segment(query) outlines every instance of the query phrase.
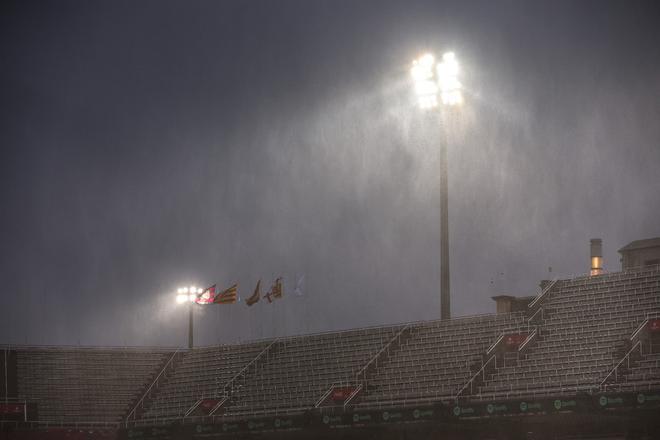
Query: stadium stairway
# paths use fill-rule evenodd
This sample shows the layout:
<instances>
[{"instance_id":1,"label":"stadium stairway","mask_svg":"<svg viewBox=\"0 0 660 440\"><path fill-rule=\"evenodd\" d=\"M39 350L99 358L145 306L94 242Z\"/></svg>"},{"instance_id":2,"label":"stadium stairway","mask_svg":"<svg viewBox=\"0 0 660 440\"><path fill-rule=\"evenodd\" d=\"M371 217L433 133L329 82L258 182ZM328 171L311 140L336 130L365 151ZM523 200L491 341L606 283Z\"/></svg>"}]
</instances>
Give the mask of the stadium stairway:
<instances>
[{"instance_id":1,"label":"stadium stairway","mask_svg":"<svg viewBox=\"0 0 660 440\"><path fill-rule=\"evenodd\" d=\"M644 321L622 348L619 361L600 384L602 389L608 391L633 391L640 392L652 390L660 380L660 314L651 314L648 319Z\"/></svg>"},{"instance_id":2,"label":"stadium stairway","mask_svg":"<svg viewBox=\"0 0 660 440\"><path fill-rule=\"evenodd\" d=\"M225 345L197 348L184 352L180 362L155 394L151 402L139 419L155 420L180 418L185 417L202 399L219 399L225 397L225 387L260 355L274 341L270 340L237 345Z\"/></svg>"},{"instance_id":3,"label":"stadium stairway","mask_svg":"<svg viewBox=\"0 0 660 440\"><path fill-rule=\"evenodd\" d=\"M518 332L526 324L523 312L498 315L488 315L414 324L411 328L411 335L388 360L388 362L378 368L369 379L365 390L355 401L354 408L367 408L397 406L435 401L450 401L461 386L469 380L472 367L483 362L482 354L503 332Z\"/></svg>"},{"instance_id":4,"label":"stadium stairway","mask_svg":"<svg viewBox=\"0 0 660 440\"><path fill-rule=\"evenodd\" d=\"M279 414L306 411L314 407L319 400L333 386L354 386L357 372L389 342L402 326L388 326L287 338L278 341L278 347L275 355L260 365L258 369L238 387L234 387L230 401L223 407L226 415L260 414L269 413Z\"/></svg>"},{"instance_id":5,"label":"stadium stairway","mask_svg":"<svg viewBox=\"0 0 660 440\"><path fill-rule=\"evenodd\" d=\"M536 331L534 345L525 351L512 354L484 378L484 383L469 397L480 399L507 398L522 396L540 396L560 393L571 394L596 391L621 359L621 351L626 341L649 315L660 311L660 269L656 266L638 270L578 278L559 281L543 305L542 317L535 323ZM654 360L648 357L648 367L652 368Z\"/></svg>"},{"instance_id":6,"label":"stadium stairway","mask_svg":"<svg viewBox=\"0 0 660 440\"><path fill-rule=\"evenodd\" d=\"M174 373L183 356L182 350L176 350L169 357L165 358L163 363L147 386L143 387L130 406L128 411L123 418L124 421L135 420L141 417L143 413L151 407L154 397L157 393L160 387L164 385Z\"/></svg>"}]
</instances>

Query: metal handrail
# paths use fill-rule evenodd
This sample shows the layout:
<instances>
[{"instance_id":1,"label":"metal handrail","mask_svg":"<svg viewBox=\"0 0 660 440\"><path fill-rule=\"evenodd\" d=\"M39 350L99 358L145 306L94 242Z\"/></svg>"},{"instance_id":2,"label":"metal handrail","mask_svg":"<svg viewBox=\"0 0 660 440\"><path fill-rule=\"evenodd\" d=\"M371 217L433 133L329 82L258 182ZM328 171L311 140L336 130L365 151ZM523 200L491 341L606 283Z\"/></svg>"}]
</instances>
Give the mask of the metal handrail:
<instances>
[{"instance_id":1,"label":"metal handrail","mask_svg":"<svg viewBox=\"0 0 660 440\"><path fill-rule=\"evenodd\" d=\"M527 338L521 343L518 349L519 354L537 335L537 330L539 329L534 329L534 331L532 333L528 334Z\"/></svg>"},{"instance_id":2,"label":"metal handrail","mask_svg":"<svg viewBox=\"0 0 660 440\"><path fill-rule=\"evenodd\" d=\"M617 369L622 365L624 361L628 360L628 366L629 368L630 355L637 349L638 345L640 350L640 356L642 353L642 348L641 341L638 340L633 346L622 358L612 369L605 377L600 384L601 389L613 373L615 376L615 380L618 380L618 376Z\"/></svg>"},{"instance_id":3,"label":"metal handrail","mask_svg":"<svg viewBox=\"0 0 660 440\"><path fill-rule=\"evenodd\" d=\"M353 391L348 397L345 401L343 406L345 410L346 408L362 389L364 385L360 383Z\"/></svg>"},{"instance_id":4,"label":"metal handrail","mask_svg":"<svg viewBox=\"0 0 660 440\"><path fill-rule=\"evenodd\" d=\"M198 399L188 410L184 415L184 418L189 416L201 403L204 399Z\"/></svg>"},{"instance_id":5,"label":"metal handrail","mask_svg":"<svg viewBox=\"0 0 660 440\"><path fill-rule=\"evenodd\" d=\"M486 355L490 355L492 351L496 348L503 339L505 335L503 332L498 338L487 350L486 353Z\"/></svg>"},{"instance_id":6,"label":"metal handrail","mask_svg":"<svg viewBox=\"0 0 660 440\"><path fill-rule=\"evenodd\" d=\"M152 389L158 382L160 378L173 361L177 355L180 351L180 349L177 349L163 367L159 373L154 380L146 390L138 401L133 408L126 417L125 421L128 422L132 415L135 420L137 408L141 405L143 405L145 399L149 394Z\"/></svg>"},{"instance_id":7,"label":"metal handrail","mask_svg":"<svg viewBox=\"0 0 660 440\"><path fill-rule=\"evenodd\" d=\"M639 333L643 331L648 324L649 320L648 316L638 327L632 334L630 338L631 341L633 341Z\"/></svg>"},{"instance_id":8,"label":"metal handrail","mask_svg":"<svg viewBox=\"0 0 660 440\"><path fill-rule=\"evenodd\" d=\"M459 397L467 387L472 385L473 381L480 375L478 374L483 374L485 379L485 368L489 365L491 361L495 360L496 363L496 355L494 355L489 358L477 372L470 378L456 394L454 398L458 400Z\"/></svg>"},{"instance_id":9,"label":"metal handrail","mask_svg":"<svg viewBox=\"0 0 660 440\"><path fill-rule=\"evenodd\" d=\"M338 383L333 383L329 388L314 405L314 408L318 408L328 397L332 392L337 384Z\"/></svg>"},{"instance_id":10,"label":"metal handrail","mask_svg":"<svg viewBox=\"0 0 660 440\"><path fill-rule=\"evenodd\" d=\"M275 338L277 339L272 340L270 344L263 349L260 353L247 364L235 375L224 385L223 390L226 396L227 390L230 386L233 387L233 383L239 378L254 364L278 342L280 338Z\"/></svg>"},{"instance_id":11,"label":"metal handrail","mask_svg":"<svg viewBox=\"0 0 660 440\"><path fill-rule=\"evenodd\" d=\"M529 326L533 319L540 313L543 318L543 307L539 307L532 315L527 321L528 326Z\"/></svg>"},{"instance_id":12,"label":"metal handrail","mask_svg":"<svg viewBox=\"0 0 660 440\"><path fill-rule=\"evenodd\" d=\"M549 292L556 283L557 282L557 278L556 278L551 281L548 284L536 298L528 304L528 308L531 309Z\"/></svg>"},{"instance_id":13,"label":"metal handrail","mask_svg":"<svg viewBox=\"0 0 660 440\"><path fill-rule=\"evenodd\" d=\"M410 324L406 325L379 350L356 374L355 377L356 381L358 381L361 375L365 373L368 368L372 363L377 361L381 354L391 346L394 341L401 337L404 331L410 328Z\"/></svg>"},{"instance_id":14,"label":"metal handrail","mask_svg":"<svg viewBox=\"0 0 660 440\"><path fill-rule=\"evenodd\" d=\"M209 415L213 416L218 409L229 399L227 396L224 396L211 410L209 413Z\"/></svg>"}]
</instances>

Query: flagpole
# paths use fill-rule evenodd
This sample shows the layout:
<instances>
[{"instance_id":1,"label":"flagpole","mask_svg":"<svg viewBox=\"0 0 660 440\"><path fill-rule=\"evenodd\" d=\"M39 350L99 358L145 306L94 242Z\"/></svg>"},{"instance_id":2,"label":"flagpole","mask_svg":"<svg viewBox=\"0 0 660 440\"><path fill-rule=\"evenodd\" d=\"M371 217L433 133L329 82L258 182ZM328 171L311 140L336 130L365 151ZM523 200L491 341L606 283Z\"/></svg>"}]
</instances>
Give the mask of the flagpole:
<instances>
[{"instance_id":1,"label":"flagpole","mask_svg":"<svg viewBox=\"0 0 660 440\"><path fill-rule=\"evenodd\" d=\"M188 348L191 349L193 348L193 303L189 301L189 323L188 344Z\"/></svg>"}]
</instances>

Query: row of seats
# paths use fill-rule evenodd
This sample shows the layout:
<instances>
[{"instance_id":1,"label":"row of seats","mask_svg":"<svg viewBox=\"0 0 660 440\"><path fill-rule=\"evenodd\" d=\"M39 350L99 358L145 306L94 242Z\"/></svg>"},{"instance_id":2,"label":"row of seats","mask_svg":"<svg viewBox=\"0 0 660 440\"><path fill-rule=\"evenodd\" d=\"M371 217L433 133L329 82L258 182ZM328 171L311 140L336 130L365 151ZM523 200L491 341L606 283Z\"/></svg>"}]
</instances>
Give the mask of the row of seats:
<instances>
[{"instance_id":1,"label":"row of seats","mask_svg":"<svg viewBox=\"0 0 660 440\"><path fill-rule=\"evenodd\" d=\"M514 363L504 366L500 365L475 392L476 397L486 399L508 397L533 394L538 395L555 393L559 390L588 391L595 390L620 359L619 347L646 318L647 313L660 310L660 270L653 268L647 270L627 272L559 281L554 286L542 305L544 318L539 325L539 332L535 342Z\"/></svg>"},{"instance_id":2,"label":"row of seats","mask_svg":"<svg viewBox=\"0 0 660 440\"><path fill-rule=\"evenodd\" d=\"M154 399L147 403L143 417L151 419L180 417L184 416L197 401L204 398L216 398L224 395L224 386L253 359L259 355L270 344L270 340L261 342L238 345L225 345L195 349L185 352L170 377L166 377L163 383L159 388Z\"/></svg>"},{"instance_id":3,"label":"row of seats","mask_svg":"<svg viewBox=\"0 0 660 440\"><path fill-rule=\"evenodd\" d=\"M227 412L231 414L238 414L271 410L276 411L310 408L334 385L354 383L357 372L386 344L392 339L400 327L395 326L318 335L313 337L313 343L306 337L291 338L280 342L276 354L252 376L247 378L233 393Z\"/></svg>"},{"instance_id":4,"label":"row of seats","mask_svg":"<svg viewBox=\"0 0 660 440\"><path fill-rule=\"evenodd\" d=\"M26 348L15 350L18 374L18 398L36 405L39 421L58 423L70 423L89 422L112 423L119 422L173 352L162 350L67 348Z\"/></svg>"},{"instance_id":5,"label":"row of seats","mask_svg":"<svg viewBox=\"0 0 660 440\"><path fill-rule=\"evenodd\" d=\"M490 345L504 332L517 332L526 327L525 315L521 313L509 314L441 321L416 325L411 328L411 337L368 379L366 390L361 396L357 404L358 408L399 402L420 401L432 396L437 399L450 401L462 385L469 379L471 367L481 361L481 356Z\"/></svg>"}]
</instances>

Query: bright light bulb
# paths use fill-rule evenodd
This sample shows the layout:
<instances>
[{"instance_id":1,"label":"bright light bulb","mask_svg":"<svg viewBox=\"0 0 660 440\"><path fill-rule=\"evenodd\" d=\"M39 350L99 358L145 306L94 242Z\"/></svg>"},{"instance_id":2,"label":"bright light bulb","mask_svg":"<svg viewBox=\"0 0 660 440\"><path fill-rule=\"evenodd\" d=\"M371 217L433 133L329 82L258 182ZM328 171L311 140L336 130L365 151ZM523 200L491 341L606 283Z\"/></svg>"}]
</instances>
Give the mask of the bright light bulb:
<instances>
[{"instance_id":1,"label":"bright light bulb","mask_svg":"<svg viewBox=\"0 0 660 440\"><path fill-rule=\"evenodd\" d=\"M199 294L201 294L204 290L205 289L199 288L197 290L198 295Z\"/></svg>"},{"instance_id":2,"label":"bright light bulb","mask_svg":"<svg viewBox=\"0 0 660 440\"><path fill-rule=\"evenodd\" d=\"M454 52L446 52L442 57L441 62L437 63L432 54L426 54L414 61L411 70L411 75L415 82L415 92L418 98L419 106L423 109L430 109L438 106L439 101L446 105L460 105L463 101L463 97L461 92L462 86L457 77L459 73L459 66Z\"/></svg>"},{"instance_id":3,"label":"bright light bulb","mask_svg":"<svg viewBox=\"0 0 660 440\"><path fill-rule=\"evenodd\" d=\"M176 302L179 304L181 304L187 301L188 300L188 296L187 295L179 294L176 298Z\"/></svg>"},{"instance_id":4,"label":"bright light bulb","mask_svg":"<svg viewBox=\"0 0 660 440\"><path fill-rule=\"evenodd\" d=\"M197 289L194 285L189 288L189 292L193 293L196 292Z\"/></svg>"},{"instance_id":5,"label":"bright light bulb","mask_svg":"<svg viewBox=\"0 0 660 440\"><path fill-rule=\"evenodd\" d=\"M196 294L191 294L188 296L188 300L192 302L195 301L196 297Z\"/></svg>"},{"instance_id":6,"label":"bright light bulb","mask_svg":"<svg viewBox=\"0 0 660 440\"><path fill-rule=\"evenodd\" d=\"M420 81L415 84L415 91L418 96L433 95L437 93L438 89L437 85L431 81Z\"/></svg>"},{"instance_id":7,"label":"bright light bulb","mask_svg":"<svg viewBox=\"0 0 660 440\"><path fill-rule=\"evenodd\" d=\"M432 54L428 53L425 54L419 58L418 63L423 66L428 67L432 67L435 62L435 58Z\"/></svg>"},{"instance_id":8,"label":"bright light bulb","mask_svg":"<svg viewBox=\"0 0 660 440\"><path fill-rule=\"evenodd\" d=\"M186 294L188 293L188 289L187 287L183 287L182 289L181 287L181 293Z\"/></svg>"}]
</instances>

